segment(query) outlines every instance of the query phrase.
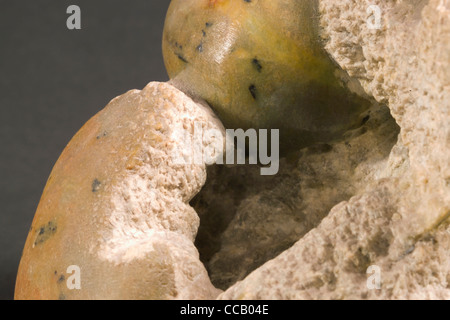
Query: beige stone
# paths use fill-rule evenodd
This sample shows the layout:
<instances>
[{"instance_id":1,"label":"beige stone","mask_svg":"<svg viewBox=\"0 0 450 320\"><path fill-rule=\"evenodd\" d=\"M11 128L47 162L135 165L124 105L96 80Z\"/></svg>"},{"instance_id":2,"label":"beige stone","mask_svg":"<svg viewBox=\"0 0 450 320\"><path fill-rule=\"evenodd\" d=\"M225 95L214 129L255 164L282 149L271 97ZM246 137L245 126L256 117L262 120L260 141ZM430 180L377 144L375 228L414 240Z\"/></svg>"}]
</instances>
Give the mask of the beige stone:
<instances>
[{"instance_id":1,"label":"beige stone","mask_svg":"<svg viewBox=\"0 0 450 320\"><path fill-rule=\"evenodd\" d=\"M298 241L295 245L261 267L220 295L221 299L415 299L450 299L450 229L449 225L450 201L450 86L450 1L443 0L417 1L382 1L320 0L320 8L324 42L331 56L355 79L359 81L367 93L386 105L401 128L398 142L386 159L368 170L365 186L354 191L354 197L335 206L322 222ZM368 289L366 271L371 265L379 266L381 273L381 290ZM367 9L371 5L378 5L382 14L382 27L378 30L369 29L367 23L369 16ZM375 140L367 140L369 150ZM316 175L320 182L321 173Z\"/></svg>"},{"instance_id":2,"label":"beige stone","mask_svg":"<svg viewBox=\"0 0 450 320\"><path fill-rule=\"evenodd\" d=\"M177 89L166 83L151 83L144 89L131 91L111 101L106 108L89 121L70 142L53 169L36 213L25 247L18 274L15 299L213 299L221 292L213 287L193 243L199 223L198 214L187 204L204 183L206 178L206 164L200 163L183 165L174 160L179 151L192 151L188 141L179 137L192 137L196 123L207 129L213 129L223 131L223 127L208 107L200 105ZM66 283L69 277L67 270L72 264L80 268L80 290L70 290Z\"/></svg>"},{"instance_id":3,"label":"beige stone","mask_svg":"<svg viewBox=\"0 0 450 320\"><path fill-rule=\"evenodd\" d=\"M338 139L299 150L281 160L280 173L273 177L261 177L257 166L214 166L209 168L207 180L205 164L189 166L175 165L169 161L171 152L188 148L180 139L180 131L193 133L195 120L209 128L224 129L209 109L197 103L169 84L151 83L143 91L132 91L114 100L76 135L57 163L46 187L28 238L18 276L16 298L66 299L124 298L131 299L214 299L221 293L213 285L225 290L219 299L450 299L450 0L411 1L391 0L319 0L323 42L330 55L352 78L351 89L374 98L371 108L358 128ZM80 291L67 291L60 279L67 267L74 264L82 266L85 287ZM367 8L377 4L382 12L381 29L369 30L367 22L370 17ZM381 288L373 289L368 284L371 265L380 270Z\"/></svg>"}]
</instances>

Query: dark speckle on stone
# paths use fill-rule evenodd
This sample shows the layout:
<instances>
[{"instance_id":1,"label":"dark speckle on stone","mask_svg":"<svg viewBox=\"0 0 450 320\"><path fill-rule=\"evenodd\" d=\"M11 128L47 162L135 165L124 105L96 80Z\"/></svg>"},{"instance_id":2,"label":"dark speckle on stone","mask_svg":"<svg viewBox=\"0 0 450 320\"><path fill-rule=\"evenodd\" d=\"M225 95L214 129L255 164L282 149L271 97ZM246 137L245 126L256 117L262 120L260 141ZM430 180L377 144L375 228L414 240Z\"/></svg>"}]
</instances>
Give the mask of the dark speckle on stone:
<instances>
[{"instance_id":1,"label":"dark speckle on stone","mask_svg":"<svg viewBox=\"0 0 450 320\"><path fill-rule=\"evenodd\" d=\"M66 300L66 298L64 294L62 292L59 296L59 300Z\"/></svg>"},{"instance_id":2,"label":"dark speckle on stone","mask_svg":"<svg viewBox=\"0 0 450 320\"><path fill-rule=\"evenodd\" d=\"M181 54L177 54L177 57L182 61L185 63L189 63L188 62Z\"/></svg>"},{"instance_id":3,"label":"dark speckle on stone","mask_svg":"<svg viewBox=\"0 0 450 320\"><path fill-rule=\"evenodd\" d=\"M367 123L370 119L370 115L367 115L367 116L363 118L362 123L363 125Z\"/></svg>"},{"instance_id":4,"label":"dark speckle on stone","mask_svg":"<svg viewBox=\"0 0 450 320\"><path fill-rule=\"evenodd\" d=\"M57 226L55 222L51 221L49 223L45 225L40 227L37 231L38 234L34 243L35 246L43 243L48 240L51 236L55 234L57 230Z\"/></svg>"},{"instance_id":5,"label":"dark speckle on stone","mask_svg":"<svg viewBox=\"0 0 450 320\"><path fill-rule=\"evenodd\" d=\"M202 53L203 51L203 44L201 43L196 47L198 48L196 48L198 52Z\"/></svg>"},{"instance_id":6,"label":"dark speckle on stone","mask_svg":"<svg viewBox=\"0 0 450 320\"><path fill-rule=\"evenodd\" d=\"M98 179L94 179L94 181L92 183L92 192L94 193L98 191L99 191L101 184L101 183Z\"/></svg>"},{"instance_id":7,"label":"dark speckle on stone","mask_svg":"<svg viewBox=\"0 0 450 320\"><path fill-rule=\"evenodd\" d=\"M252 65L255 67L258 72L261 72L263 67L262 66L260 62L257 58L254 58L252 61Z\"/></svg>"},{"instance_id":8,"label":"dark speckle on stone","mask_svg":"<svg viewBox=\"0 0 450 320\"><path fill-rule=\"evenodd\" d=\"M210 22L206 22L205 25L208 29L210 27L214 24Z\"/></svg>"},{"instance_id":9,"label":"dark speckle on stone","mask_svg":"<svg viewBox=\"0 0 450 320\"><path fill-rule=\"evenodd\" d=\"M252 84L251 86L250 84L249 90L253 98L256 100L257 96L257 91L256 86Z\"/></svg>"},{"instance_id":10,"label":"dark speckle on stone","mask_svg":"<svg viewBox=\"0 0 450 320\"><path fill-rule=\"evenodd\" d=\"M62 275L58 278L57 282L60 283L61 283L65 280L65 276L63 275Z\"/></svg>"},{"instance_id":11,"label":"dark speckle on stone","mask_svg":"<svg viewBox=\"0 0 450 320\"><path fill-rule=\"evenodd\" d=\"M96 137L97 139L98 140L102 138L107 136L107 132L103 132L103 133L99 135Z\"/></svg>"}]
</instances>

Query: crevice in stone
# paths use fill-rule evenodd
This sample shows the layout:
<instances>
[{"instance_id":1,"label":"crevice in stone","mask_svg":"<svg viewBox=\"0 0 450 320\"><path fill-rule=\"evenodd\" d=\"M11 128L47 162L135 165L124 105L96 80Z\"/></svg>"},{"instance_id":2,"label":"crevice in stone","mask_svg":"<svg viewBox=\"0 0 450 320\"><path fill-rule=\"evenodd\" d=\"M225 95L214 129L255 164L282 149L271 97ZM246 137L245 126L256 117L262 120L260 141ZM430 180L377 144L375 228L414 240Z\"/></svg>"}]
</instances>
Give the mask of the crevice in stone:
<instances>
[{"instance_id":1,"label":"crevice in stone","mask_svg":"<svg viewBox=\"0 0 450 320\"><path fill-rule=\"evenodd\" d=\"M213 284L218 288L225 290L236 282L243 279L251 272L289 248L311 230L318 226L334 206L363 191L366 186L383 175L383 170L388 170L390 153L397 141L399 128L386 106L374 105L367 113L360 127L347 133L335 142L320 143L298 151L287 156L280 161L280 172L274 176L260 176L260 167L251 165L235 166L212 166L208 168L208 178L201 192L190 202L200 217L201 222L196 241L201 261L205 264Z\"/></svg>"}]
</instances>

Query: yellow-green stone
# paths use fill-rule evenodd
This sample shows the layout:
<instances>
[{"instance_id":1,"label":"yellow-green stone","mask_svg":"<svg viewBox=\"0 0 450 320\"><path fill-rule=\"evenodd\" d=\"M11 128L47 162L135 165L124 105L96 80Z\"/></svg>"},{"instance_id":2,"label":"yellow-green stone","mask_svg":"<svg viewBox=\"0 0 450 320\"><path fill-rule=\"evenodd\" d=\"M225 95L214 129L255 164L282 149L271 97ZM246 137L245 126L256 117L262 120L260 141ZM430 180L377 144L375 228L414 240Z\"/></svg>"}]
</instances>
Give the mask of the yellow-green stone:
<instances>
[{"instance_id":1,"label":"yellow-green stone","mask_svg":"<svg viewBox=\"0 0 450 320\"><path fill-rule=\"evenodd\" d=\"M166 67L172 82L181 89L195 97L205 100L216 112L227 128L280 129L282 148L287 149L302 147L318 142L325 142L335 138L344 132L361 124L361 113L368 107L368 103L346 89L337 76L337 67L326 53L319 35L317 0L172 0L166 19L163 41L163 50Z\"/></svg>"}]
</instances>

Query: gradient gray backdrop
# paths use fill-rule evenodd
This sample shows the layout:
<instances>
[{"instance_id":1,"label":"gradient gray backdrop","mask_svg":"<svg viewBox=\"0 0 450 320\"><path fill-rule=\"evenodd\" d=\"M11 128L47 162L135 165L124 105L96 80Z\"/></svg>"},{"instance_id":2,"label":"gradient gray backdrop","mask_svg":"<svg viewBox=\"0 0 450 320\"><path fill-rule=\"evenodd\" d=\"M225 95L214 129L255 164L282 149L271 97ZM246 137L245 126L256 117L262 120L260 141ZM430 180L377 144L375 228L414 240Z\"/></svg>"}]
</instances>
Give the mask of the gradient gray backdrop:
<instances>
[{"instance_id":1,"label":"gradient gray backdrop","mask_svg":"<svg viewBox=\"0 0 450 320\"><path fill-rule=\"evenodd\" d=\"M131 89L140 89L153 80L166 81L167 77L162 60L161 41L165 14L170 0L161 0L0 0L0 173L0 299L12 299L17 269L25 240L35 211L48 176L59 155L71 138L86 121L100 110L113 98ZM82 13L82 30L67 30L66 25L66 8L72 4L80 6Z\"/></svg>"}]
</instances>

